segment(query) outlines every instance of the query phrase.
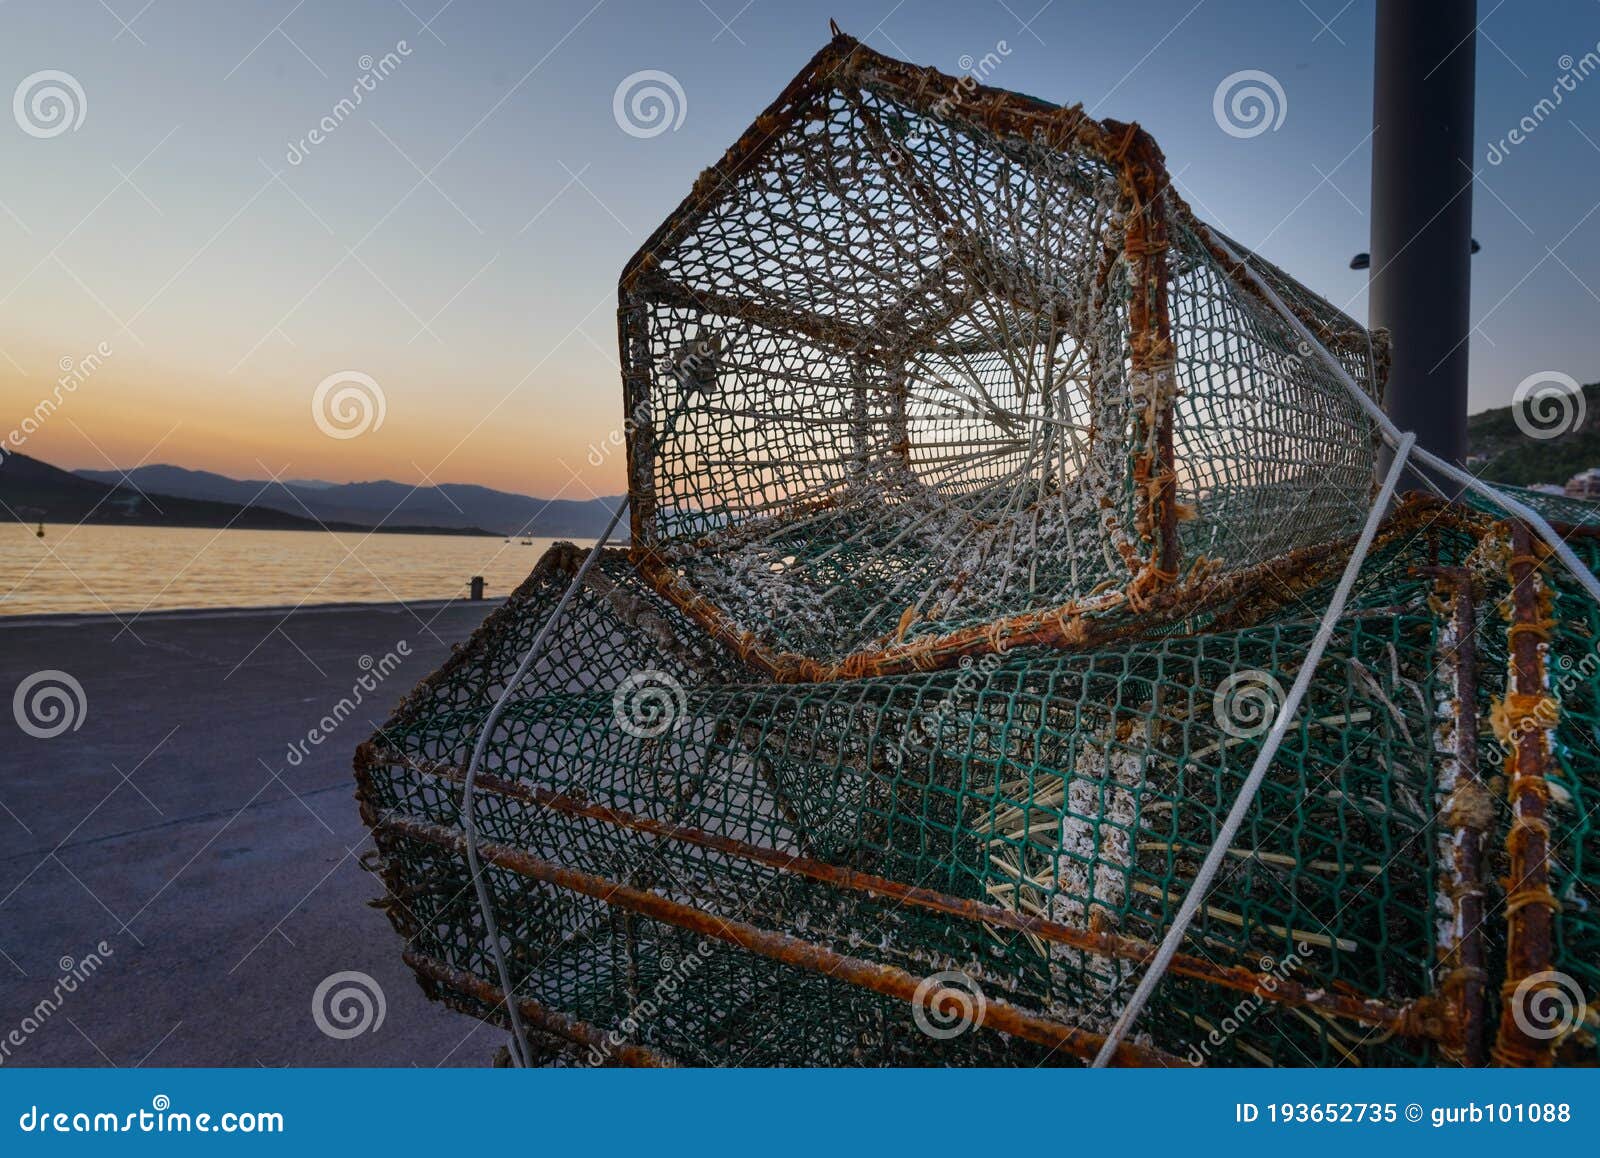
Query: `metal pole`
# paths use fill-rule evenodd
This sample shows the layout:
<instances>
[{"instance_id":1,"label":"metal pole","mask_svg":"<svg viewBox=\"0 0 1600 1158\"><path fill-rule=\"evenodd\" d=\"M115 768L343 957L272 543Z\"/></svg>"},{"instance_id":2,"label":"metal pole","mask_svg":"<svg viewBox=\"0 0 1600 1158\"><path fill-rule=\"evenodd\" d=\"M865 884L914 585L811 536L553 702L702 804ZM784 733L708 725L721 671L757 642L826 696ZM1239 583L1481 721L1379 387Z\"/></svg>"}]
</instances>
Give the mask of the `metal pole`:
<instances>
[{"instance_id":1,"label":"metal pole","mask_svg":"<svg viewBox=\"0 0 1600 1158\"><path fill-rule=\"evenodd\" d=\"M1391 364L1384 407L1398 429L1417 433L1418 447L1456 464L1466 456L1471 227L1476 0L1378 0L1376 25L1369 323L1387 329L1391 340ZM1405 489L1417 489L1423 482L1409 471ZM1460 486L1435 478L1451 494ZM1380 476L1386 471L1392 449L1380 465Z\"/></svg>"}]
</instances>

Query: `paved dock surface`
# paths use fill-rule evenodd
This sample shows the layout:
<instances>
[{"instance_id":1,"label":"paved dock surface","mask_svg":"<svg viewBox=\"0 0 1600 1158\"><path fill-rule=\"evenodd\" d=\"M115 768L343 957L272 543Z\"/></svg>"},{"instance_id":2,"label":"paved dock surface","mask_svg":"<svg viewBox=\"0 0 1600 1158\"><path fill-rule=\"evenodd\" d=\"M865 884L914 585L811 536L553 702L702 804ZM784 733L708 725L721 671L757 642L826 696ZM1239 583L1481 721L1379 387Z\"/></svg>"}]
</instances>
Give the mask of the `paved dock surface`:
<instances>
[{"instance_id":1,"label":"paved dock surface","mask_svg":"<svg viewBox=\"0 0 1600 1158\"><path fill-rule=\"evenodd\" d=\"M352 752L407 691L468 635L495 604L424 605L60 619L0 623L0 1065L430 1066L488 1064L505 1035L426 1000L400 959L401 942L382 913L368 906L382 886L358 861L371 844L353 799ZM48 739L29 735L18 722L14 698L19 686L41 671L66 672L83 687L81 725ZM354 997L340 1003L352 1022L313 1016L313 997L324 980L344 972L366 974L382 993L383 1021L352 1036L338 1036L363 1020ZM387 656L400 665L333 734L294 765L288 753Z\"/></svg>"}]
</instances>

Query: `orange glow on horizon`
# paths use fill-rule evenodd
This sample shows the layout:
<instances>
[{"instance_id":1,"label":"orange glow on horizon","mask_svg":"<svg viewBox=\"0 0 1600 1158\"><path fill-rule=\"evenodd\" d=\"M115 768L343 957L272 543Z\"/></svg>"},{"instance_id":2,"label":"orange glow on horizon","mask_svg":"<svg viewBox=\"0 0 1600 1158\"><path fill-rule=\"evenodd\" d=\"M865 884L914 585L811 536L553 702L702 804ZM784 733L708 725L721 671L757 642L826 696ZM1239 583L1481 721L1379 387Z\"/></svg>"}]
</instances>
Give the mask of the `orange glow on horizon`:
<instances>
[{"instance_id":1,"label":"orange glow on horizon","mask_svg":"<svg viewBox=\"0 0 1600 1158\"><path fill-rule=\"evenodd\" d=\"M569 383L479 391L493 400L480 410L453 403L451 389L429 387L408 376L372 375L383 395L381 424L370 414L366 428L352 437L332 437L318 427L313 410L314 391L326 374L307 373L297 381L279 371L269 383L257 375L167 374L150 365L135 348L130 354L107 343L108 355L100 359L92 347L79 356L51 354L42 343L16 342L0 343L20 366L0 366L0 435L8 448L64 469L130 469L137 465L167 464L244 479L313 478L336 482L468 483L540 497L579 499L618 494L624 489L624 454L593 416L611 405L593 386L581 391ZM348 411L359 426L361 413Z\"/></svg>"}]
</instances>

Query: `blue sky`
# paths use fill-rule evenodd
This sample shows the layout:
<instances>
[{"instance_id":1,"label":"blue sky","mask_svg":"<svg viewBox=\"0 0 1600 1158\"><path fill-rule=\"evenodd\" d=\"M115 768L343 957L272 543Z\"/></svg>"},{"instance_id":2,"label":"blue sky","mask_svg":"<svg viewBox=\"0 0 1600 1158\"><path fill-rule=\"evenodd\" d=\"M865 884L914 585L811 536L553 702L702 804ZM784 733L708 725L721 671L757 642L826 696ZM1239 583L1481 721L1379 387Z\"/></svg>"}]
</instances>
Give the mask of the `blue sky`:
<instances>
[{"instance_id":1,"label":"blue sky","mask_svg":"<svg viewBox=\"0 0 1600 1158\"><path fill-rule=\"evenodd\" d=\"M881 51L959 73L964 58L998 54L989 82L1148 127L1196 211L1365 320L1365 275L1347 269L1351 254L1367 249L1373 6L1370 0L1103 2L1096 0L875 0L868 2L404 0L9 0L0 7L0 91L46 69L69 73L83 90L82 125L42 138L0 119L0 398L6 415L28 413L61 372L103 344L113 351L23 450L71 467L169 460L237 475L463 481L568 497L620 489L619 456L591 455L621 421L613 304L617 271L650 231L828 36L828 18ZM1481 1L1474 229L1484 248L1473 266L1472 408L1503 404L1526 375L1554 369L1588 382L1600 373L1600 75L1584 80L1497 165L1487 155L1583 53L1600 50L1600 5L1591 0ZM382 384L384 424L355 439L329 439L311 422L307 403L318 382L348 369ZM1245 140L1221 131L1211 99L1224 77L1247 68L1271 73L1285 93L1281 126ZM623 132L612 113L618 83L642 69L669 73L683 90L682 124L647 139ZM399 61L319 143L288 156L386 52Z\"/></svg>"}]
</instances>

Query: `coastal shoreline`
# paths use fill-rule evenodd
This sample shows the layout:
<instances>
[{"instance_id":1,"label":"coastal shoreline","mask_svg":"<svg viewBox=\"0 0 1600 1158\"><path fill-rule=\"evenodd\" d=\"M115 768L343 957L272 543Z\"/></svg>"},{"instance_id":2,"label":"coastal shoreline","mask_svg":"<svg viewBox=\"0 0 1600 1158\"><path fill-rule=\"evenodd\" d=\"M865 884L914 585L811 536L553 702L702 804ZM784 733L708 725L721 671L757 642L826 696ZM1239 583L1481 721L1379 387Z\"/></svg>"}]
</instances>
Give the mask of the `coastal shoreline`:
<instances>
[{"instance_id":1,"label":"coastal shoreline","mask_svg":"<svg viewBox=\"0 0 1600 1158\"><path fill-rule=\"evenodd\" d=\"M180 620L232 619L258 616L323 613L344 613L410 611L440 612L458 605L480 604L487 612L505 602L506 596L492 596L476 601L463 597L426 600L398 600L287 604L238 605L140 610L136 608L91 612L28 612L11 615L0 612L0 629L43 627L88 627L102 624L123 623L136 618L141 623L171 619Z\"/></svg>"}]
</instances>

